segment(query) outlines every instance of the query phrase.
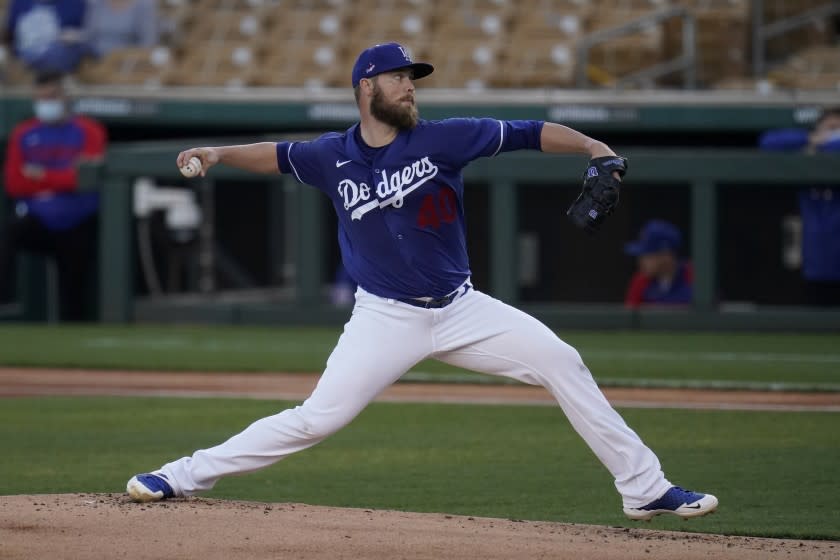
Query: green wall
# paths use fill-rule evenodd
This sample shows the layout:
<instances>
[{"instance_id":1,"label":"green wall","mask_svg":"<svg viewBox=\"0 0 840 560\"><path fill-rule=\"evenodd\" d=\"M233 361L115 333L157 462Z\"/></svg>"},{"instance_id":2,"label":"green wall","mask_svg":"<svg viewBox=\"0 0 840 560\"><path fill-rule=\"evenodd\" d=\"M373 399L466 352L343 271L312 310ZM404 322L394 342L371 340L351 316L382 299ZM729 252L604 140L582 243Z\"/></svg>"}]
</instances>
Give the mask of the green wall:
<instances>
[{"instance_id":1,"label":"green wall","mask_svg":"<svg viewBox=\"0 0 840 560\"><path fill-rule=\"evenodd\" d=\"M840 327L840 312L809 312L798 309L759 310L751 313L726 313L717 309L718 272L716 265L718 195L723 189L754 188L757 183L768 189L788 188L792 185L830 183L836 180L837 158L829 155L766 154L753 150L650 150L636 149L623 152L631 160L633 185L677 184L673 188L689 189L691 204L691 253L696 269L694 309L678 313L630 312L615 306L580 308L552 305L529 305L552 324L574 323L579 326L641 328L804 328L823 329ZM299 220L295 301L287 305L214 305L204 302L191 309L149 304L138 316L133 300L129 269L131 256L129 201L130 183L138 175L178 178L173 162L174 147L163 144L113 146L103 167L87 170L102 179L103 189L101 301L102 320L118 322L134 318L188 320L196 313L223 321L245 322L332 321L337 315L319 303L319 291L324 281L322 236L329 218L320 201L321 195L312 188L300 187L286 176L273 179L277 187L300 189L297 199ZM578 178L586 160L580 156L552 156L536 153L519 152L474 162L465 171L465 180L487 185L493 227L489 238L490 270L490 293L512 304L518 304L518 259L516 238L517 204L516 187L525 183L551 189L561 179ZM235 179L244 182L266 179L230 168L218 167L207 181ZM755 211L761 211L759 195Z\"/></svg>"}]
</instances>

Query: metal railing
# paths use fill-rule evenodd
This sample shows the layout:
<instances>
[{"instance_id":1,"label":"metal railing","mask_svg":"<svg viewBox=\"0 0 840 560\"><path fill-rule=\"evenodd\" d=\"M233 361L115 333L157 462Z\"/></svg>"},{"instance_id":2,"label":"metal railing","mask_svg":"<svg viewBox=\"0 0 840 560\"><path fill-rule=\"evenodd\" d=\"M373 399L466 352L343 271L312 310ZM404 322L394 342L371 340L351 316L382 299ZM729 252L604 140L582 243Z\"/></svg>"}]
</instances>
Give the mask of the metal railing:
<instances>
[{"instance_id":1,"label":"metal railing","mask_svg":"<svg viewBox=\"0 0 840 560\"><path fill-rule=\"evenodd\" d=\"M779 20L769 24L764 24L764 0L753 0L751 8L752 14L752 43L753 75L757 78L763 76L767 67L765 52L766 43L772 38L776 37L840 13L840 0L833 0L826 4L791 17Z\"/></svg>"},{"instance_id":2,"label":"metal railing","mask_svg":"<svg viewBox=\"0 0 840 560\"><path fill-rule=\"evenodd\" d=\"M590 51L595 46L617 38L642 32L673 18L680 18L682 25L682 51L680 56L671 60L655 64L619 78L616 82L616 88L628 84L649 82L663 76L682 71L683 75L683 88L692 89L696 86L696 24L694 16L684 7L673 7L647 15L618 26L594 32L587 35L578 43L577 50L576 84L577 88L586 88L590 86L588 74Z\"/></svg>"}]
</instances>

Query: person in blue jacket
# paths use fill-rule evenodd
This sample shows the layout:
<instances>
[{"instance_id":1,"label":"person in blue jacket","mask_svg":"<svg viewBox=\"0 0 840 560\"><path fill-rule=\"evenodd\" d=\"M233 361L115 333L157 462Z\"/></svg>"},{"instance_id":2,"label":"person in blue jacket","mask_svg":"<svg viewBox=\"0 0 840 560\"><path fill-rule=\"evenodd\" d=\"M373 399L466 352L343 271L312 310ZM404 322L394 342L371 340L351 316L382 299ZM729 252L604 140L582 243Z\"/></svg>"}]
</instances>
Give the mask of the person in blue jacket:
<instances>
[{"instance_id":1,"label":"person in blue jacket","mask_svg":"<svg viewBox=\"0 0 840 560\"><path fill-rule=\"evenodd\" d=\"M679 252L682 242L682 233L675 225L660 219L654 219L645 223L640 232L638 239L625 245L625 254L637 257L637 270L629 282L625 297L625 306L633 309L649 305L668 306L687 305L692 302L694 275L693 266L690 260L679 258Z\"/></svg>"},{"instance_id":2,"label":"person in blue jacket","mask_svg":"<svg viewBox=\"0 0 840 560\"><path fill-rule=\"evenodd\" d=\"M802 223L802 274L805 281L807 303L819 306L840 306L840 175L835 185L817 185L804 187L797 193ZM770 151L804 151L808 153L840 153L840 106L824 110L812 130L798 128L770 130L760 137L760 148Z\"/></svg>"},{"instance_id":3,"label":"person in blue jacket","mask_svg":"<svg viewBox=\"0 0 840 560\"><path fill-rule=\"evenodd\" d=\"M85 39L83 30L87 14L87 4L85 0L12 0L2 33L4 41L9 44L15 56L21 60L25 65L36 72L71 73L75 71L83 58L93 54Z\"/></svg>"}]
</instances>

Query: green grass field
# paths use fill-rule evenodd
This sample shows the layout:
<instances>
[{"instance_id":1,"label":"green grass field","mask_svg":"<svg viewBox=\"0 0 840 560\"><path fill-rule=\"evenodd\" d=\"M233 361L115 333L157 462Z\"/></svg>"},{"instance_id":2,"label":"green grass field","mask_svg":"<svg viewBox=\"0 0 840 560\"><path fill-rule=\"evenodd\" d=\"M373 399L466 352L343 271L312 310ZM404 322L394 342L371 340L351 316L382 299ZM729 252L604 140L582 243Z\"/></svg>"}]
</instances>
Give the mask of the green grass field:
<instances>
[{"instance_id":1,"label":"green grass field","mask_svg":"<svg viewBox=\"0 0 840 560\"><path fill-rule=\"evenodd\" d=\"M224 479L209 496L260 501L294 502L611 525L636 526L624 518L609 475L567 423L559 409L548 407L403 404L372 404L355 421L322 444L257 473ZM828 539L840 539L836 513L840 494L835 478L840 456L835 413L736 412L673 410L622 410L626 419L658 454L668 475L680 485L716 493L722 502L718 514L691 522L661 517L641 527L733 534ZM120 398L22 398L3 400L0 409L0 437L4 452L0 467L0 494L88 492L123 492L127 477L225 439L257 418L271 414L290 404L251 400Z\"/></svg>"},{"instance_id":2,"label":"green grass field","mask_svg":"<svg viewBox=\"0 0 840 560\"><path fill-rule=\"evenodd\" d=\"M59 367L225 371L320 372L340 333L340 329L294 328L264 328L233 326L66 326L0 325L0 365ZM596 378L603 385L680 385L734 388L765 388L840 391L840 336L836 334L787 334L604 332L559 332L559 336L579 350ZM467 373L431 360L415 366L407 379L461 380ZM486 381L490 379L469 374L471 381Z\"/></svg>"},{"instance_id":3,"label":"green grass field","mask_svg":"<svg viewBox=\"0 0 840 560\"><path fill-rule=\"evenodd\" d=\"M209 496L235 499L381 508L526 519L634 526L624 518L610 476L572 430L558 407L394 404L374 403L348 427L320 445L259 472L223 480ZM840 539L837 511L840 495L835 474L840 463L836 413L657 410L625 410L621 413L658 455L673 482L719 495L721 510L714 516L688 522L660 517L644 527L759 536ZM0 467L0 494L87 492L122 492L129 476L226 439L258 418L274 413L291 403L245 400L150 398L51 398L0 399L0 437L4 452ZM0 330L0 366L271 372L320 372L341 330L210 326L81 326L1 325ZM832 334L739 334L619 332L560 332L560 337L578 348L601 385L682 386L840 391L840 337ZM408 380L493 381L428 360L413 368Z\"/></svg>"}]
</instances>

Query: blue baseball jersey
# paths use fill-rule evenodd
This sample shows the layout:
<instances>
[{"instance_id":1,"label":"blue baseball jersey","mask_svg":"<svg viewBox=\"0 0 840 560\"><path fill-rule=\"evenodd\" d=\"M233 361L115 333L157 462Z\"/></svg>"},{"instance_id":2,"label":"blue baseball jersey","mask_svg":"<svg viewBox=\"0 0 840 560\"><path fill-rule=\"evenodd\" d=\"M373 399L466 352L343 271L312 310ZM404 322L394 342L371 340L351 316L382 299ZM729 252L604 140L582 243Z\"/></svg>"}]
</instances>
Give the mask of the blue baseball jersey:
<instances>
[{"instance_id":1,"label":"blue baseball jersey","mask_svg":"<svg viewBox=\"0 0 840 560\"><path fill-rule=\"evenodd\" d=\"M470 275L465 232L463 169L472 160L518 149L539 149L543 121L502 121L493 119L454 118L437 121L420 121L413 129L401 131L391 143L380 148L372 148L363 143L358 123L343 133L329 133L311 141L277 143L276 148L279 169L301 182L318 188L330 198L338 218L338 238L344 265L352 278L366 291L387 298L441 297L457 289Z\"/></svg>"}]
</instances>

